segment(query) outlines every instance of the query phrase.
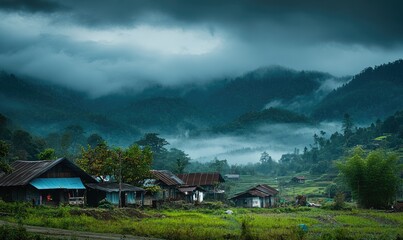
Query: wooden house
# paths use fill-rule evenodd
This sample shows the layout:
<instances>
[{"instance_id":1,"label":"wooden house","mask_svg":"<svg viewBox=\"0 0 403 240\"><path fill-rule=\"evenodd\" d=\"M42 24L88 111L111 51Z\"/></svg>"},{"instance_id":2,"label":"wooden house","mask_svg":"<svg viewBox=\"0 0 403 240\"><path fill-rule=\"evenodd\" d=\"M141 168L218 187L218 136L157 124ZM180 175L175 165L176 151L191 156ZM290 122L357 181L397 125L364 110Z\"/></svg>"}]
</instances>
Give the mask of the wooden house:
<instances>
[{"instance_id":1,"label":"wooden house","mask_svg":"<svg viewBox=\"0 0 403 240\"><path fill-rule=\"evenodd\" d=\"M178 196L180 200L184 200L185 202L192 203L197 202L199 203L203 201L204 199L204 194L206 191L202 188L198 186L181 186L177 188L182 194L179 194Z\"/></svg>"},{"instance_id":2,"label":"wooden house","mask_svg":"<svg viewBox=\"0 0 403 240\"><path fill-rule=\"evenodd\" d=\"M272 207L276 205L276 197L279 192L275 189L265 184L260 184L245 191L237 194L229 199L233 201L234 202L236 206L242 207L246 207L253 208L251 207L262 208L267 208Z\"/></svg>"},{"instance_id":3,"label":"wooden house","mask_svg":"<svg viewBox=\"0 0 403 240\"><path fill-rule=\"evenodd\" d=\"M161 188L161 192L158 193L157 199L162 200L173 200L180 199L179 195L183 194L177 188L186 184L177 176L171 172L167 170L151 170L151 175L152 174L153 178L146 181L146 185L152 186L153 185L158 186Z\"/></svg>"},{"instance_id":4,"label":"wooden house","mask_svg":"<svg viewBox=\"0 0 403 240\"><path fill-rule=\"evenodd\" d=\"M295 183L305 183L306 178L303 176L296 176L291 179L291 181Z\"/></svg>"},{"instance_id":5,"label":"wooden house","mask_svg":"<svg viewBox=\"0 0 403 240\"><path fill-rule=\"evenodd\" d=\"M203 188L206 192L205 193L204 199L224 200L224 197L225 191L223 187L222 183L226 182L225 181L221 175L221 174L216 172L214 173L194 173L178 174L178 176L186 185L193 186L199 186Z\"/></svg>"},{"instance_id":6,"label":"wooden house","mask_svg":"<svg viewBox=\"0 0 403 240\"><path fill-rule=\"evenodd\" d=\"M47 205L58 205L62 203L67 204L85 204L85 198L86 188L84 184L97 182L93 177L89 175L76 165L65 158L61 158L56 160L32 161L16 161L11 164L12 172L8 174L3 174L0 178L0 198L6 201L29 201L36 205L46 204Z\"/></svg>"},{"instance_id":7,"label":"wooden house","mask_svg":"<svg viewBox=\"0 0 403 240\"><path fill-rule=\"evenodd\" d=\"M189 185L182 181L178 176L167 170L150 170L153 177L152 179L147 179L145 182L145 187L155 186L159 186L162 190L158 192L153 194L146 194L145 201L145 205L151 205L153 201L159 200L164 201L173 201L182 200L189 203L202 202L204 198L204 194L205 190L201 187L196 185Z\"/></svg>"},{"instance_id":8,"label":"wooden house","mask_svg":"<svg viewBox=\"0 0 403 240\"><path fill-rule=\"evenodd\" d=\"M119 183L113 182L101 182L99 183L90 183L86 184L87 188L87 203L88 205L96 207L101 200L105 199L114 205L119 205ZM145 190L141 188L128 184L122 182L121 187L121 198L122 206L143 205L144 194ZM141 199L139 201L135 199Z\"/></svg>"}]
</instances>

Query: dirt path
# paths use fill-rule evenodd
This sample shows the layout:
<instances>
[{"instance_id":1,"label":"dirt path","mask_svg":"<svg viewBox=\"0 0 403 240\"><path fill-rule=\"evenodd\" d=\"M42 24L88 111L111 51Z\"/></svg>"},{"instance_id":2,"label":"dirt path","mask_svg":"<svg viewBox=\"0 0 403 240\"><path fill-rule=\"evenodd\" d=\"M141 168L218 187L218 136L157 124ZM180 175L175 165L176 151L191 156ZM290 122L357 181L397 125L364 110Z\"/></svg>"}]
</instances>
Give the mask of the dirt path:
<instances>
[{"instance_id":1,"label":"dirt path","mask_svg":"<svg viewBox=\"0 0 403 240\"><path fill-rule=\"evenodd\" d=\"M129 235L114 234L106 233L101 233L85 232L69 230L53 228L41 227L26 225L22 226L29 232L46 236L51 237L66 239L71 239L69 238L80 240L89 240L93 239L106 240L123 240L121 239L128 240L158 240L155 238L151 238L141 237ZM0 219L0 225L6 225L4 224L15 226L18 224L1 221Z\"/></svg>"}]
</instances>

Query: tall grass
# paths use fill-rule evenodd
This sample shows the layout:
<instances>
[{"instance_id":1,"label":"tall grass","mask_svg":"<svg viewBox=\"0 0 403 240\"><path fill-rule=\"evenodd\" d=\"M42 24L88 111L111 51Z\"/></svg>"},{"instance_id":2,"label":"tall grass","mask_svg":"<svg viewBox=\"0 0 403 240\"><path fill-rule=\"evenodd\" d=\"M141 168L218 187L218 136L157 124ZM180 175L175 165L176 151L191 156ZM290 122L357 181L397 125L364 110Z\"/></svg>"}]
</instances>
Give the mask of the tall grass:
<instances>
[{"instance_id":1,"label":"tall grass","mask_svg":"<svg viewBox=\"0 0 403 240\"><path fill-rule=\"evenodd\" d=\"M231 208L235 214L229 215L224 213L228 208L215 208L208 209L200 208L185 210L179 209L145 210L138 216L128 214L132 209L85 209L66 207L53 208L49 207L37 207L33 208L28 205L20 204L6 204L0 202L0 211L7 214L0 218L6 220L30 225L43 226L73 230L154 237L168 239L283 239L340 239L344 236L354 239L394 239L399 234L403 237L403 213L388 213L376 211L355 209L351 211L334 211L321 209L301 208L255 209ZM301 231L300 224L307 225L308 231Z\"/></svg>"}]
</instances>

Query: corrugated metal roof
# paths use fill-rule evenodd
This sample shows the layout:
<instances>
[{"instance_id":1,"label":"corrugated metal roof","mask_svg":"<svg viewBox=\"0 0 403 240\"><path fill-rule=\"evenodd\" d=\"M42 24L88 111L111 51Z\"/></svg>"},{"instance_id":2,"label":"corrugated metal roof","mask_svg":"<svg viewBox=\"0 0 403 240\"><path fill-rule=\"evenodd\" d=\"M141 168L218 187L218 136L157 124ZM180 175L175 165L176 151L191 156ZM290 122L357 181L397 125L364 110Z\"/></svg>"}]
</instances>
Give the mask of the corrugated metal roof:
<instances>
[{"instance_id":1,"label":"corrugated metal roof","mask_svg":"<svg viewBox=\"0 0 403 240\"><path fill-rule=\"evenodd\" d=\"M90 188L95 189L107 192L118 192L119 190L119 183L113 182L103 182L101 183L90 183L85 185L89 187ZM143 189L129 184L123 183L122 183L122 191L126 192L129 191L146 191Z\"/></svg>"},{"instance_id":2,"label":"corrugated metal roof","mask_svg":"<svg viewBox=\"0 0 403 240\"><path fill-rule=\"evenodd\" d=\"M171 172L167 170L151 170L151 172L155 178L159 180L165 184L169 186L182 185L186 184L179 178Z\"/></svg>"},{"instance_id":3,"label":"corrugated metal roof","mask_svg":"<svg viewBox=\"0 0 403 240\"><path fill-rule=\"evenodd\" d=\"M85 187L81 181L80 178L34 178L30 183L31 185L40 190L47 189L85 189Z\"/></svg>"},{"instance_id":4,"label":"corrugated metal roof","mask_svg":"<svg viewBox=\"0 0 403 240\"><path fill-rule=\"evenodd\" d=\"M30 161L16 161L11 164L11 168L14 170L10 174L6 174L0 177L0 187L13 186L20 186L27 185L33 179L38 177L42 174L49 170L53 167L63 162L65 162L71 169L71 170L75 172L83 178L88 182L96 182L96 180L86 173L80 168L65 158L61 158L56 160Z\"/></svg>"},{"instance_id":5,"label":"corrugated metal roof","mask_svg":"<svg viewBox=\"0 0 403 240\"><path fill-rule=\"evenodd\" d=\"M265 184L260 184L245 191L237 194L236 195L228 199L232 199L241 197L245 195L251 196L264 197L273 196L277 194L278 194L278 190L275 189Z\"/></svg>"},{"instance_id":6,"label":"corrugated metal roof","mask_svg":"<svg viewBox=\"0 0 403 240\"><path fill-rule=\"evenodd\" d=\"M278 193L279 192L275 189L265 184L259 184L261 185L257 185L254 189L255 189L269 195L274 195Z\"/></svg>"},{"instance_id":7,"label":"corrugated metal roof","mask_svg":"<svg viewBox=\"0 0 403 240\"><path fill-rule=\"evenodd\" d=\"M182 174L178 174L178 177L184 181L187 185L195 185L202 186L211 185L215 185L222 182L225 182L220 173L214 172L216 173L192 173Z\"/></svg>"}]
</instances>

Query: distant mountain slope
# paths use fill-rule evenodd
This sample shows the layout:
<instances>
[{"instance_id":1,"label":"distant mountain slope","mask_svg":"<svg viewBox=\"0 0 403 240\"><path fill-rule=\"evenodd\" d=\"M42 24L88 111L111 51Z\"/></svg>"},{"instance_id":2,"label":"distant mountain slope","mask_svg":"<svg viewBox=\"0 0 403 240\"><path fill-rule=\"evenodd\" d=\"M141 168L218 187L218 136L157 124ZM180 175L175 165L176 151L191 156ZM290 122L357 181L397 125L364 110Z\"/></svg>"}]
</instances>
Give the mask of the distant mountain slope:
<instances>
[{"instance_id":1,"label":"distant mountain slope","mask_svg":"<svg viewBox=\"0 0 403 240\"><path fill-rule=\"evenodd\" d=\"M58 86L32 79L28 79L17 77L2 71L0 73L0 112L13 119L16 124L21 125L28 130L37 134L52 132L71 124L79 124L89 130L107 131L111 129L120 132L130 132L130 128L110 120L106 115L100 114L92 110L88 105L91 100L86 97L84 93L78 92Z\"/></svg>"},{"instance_id":2,"label":"distant mountain slope","mask_svg":"<svg viewBox=\"0 0 403 240\"><path fill-rule=\"evenodd\" d=\"M212 132L221 133L237 132L250 131L254 131L256 127L266 124L271 124L286 123L293 124L298 123L309 124L311 123L310 119L303 115L298 114L287 110L275 108L270 108L260 111L255 111L244 114L239 117L233 121L225 125L213 128Z\"/></svg>"},{"instance_id":3,"label":"distant mountain slope","mask_svg":"<svg viewBox=\"0 0 403 240\"><path fill-rule=\"evenodd\" d=\"M368 68L357 75L347 84L332 92L317 105L312 115L316 119L320 120L331 119L339 119L343 117L344 113L349 113L355 119L359 121L363 120L367 121L371 121L391 115L397 111L403 109L403 60L399 60L392 63L385 64L372 68Z\"/></svg>"},{"instance_id":4,"label":"distant mountain slope","mask_svg":"<svg viewBox=\"0 0 403 240\"><path fill-rule=\"evenodd\" d=\"M118 119L129 124L134 124L142 128L156 127L160 130L172 132L177 131L180 127L194 129L198 125L202 124L206 117L202 112L193 105L181 98L155 97L157 98L152 98L136 101L130 104L122 110L118 115Z\"/></svg>"},{"instance_id":5,"label":"distant mountain slope","mask_svg":"<svg viewBox=\"0 0 403 240\"><path fill-rule=\"evenodd\" d=\"M289 101L299 96L310 95L320 88L321 84L326 80L334 77L327 73L308 71L297 71L280 67L270 67L268 68L261 68L229 81L221 87L212 92L208 93L204 102L200 103L201 107L208 108L212 114L225 121L228 121L246 112L254 111L258 111L264 108L266 104L270 103L271 101L278 100L285 102ZM189 100L192 96L187 96ZM309 112L309 109L304 110Z\"/></svg>"}]
</instances>

